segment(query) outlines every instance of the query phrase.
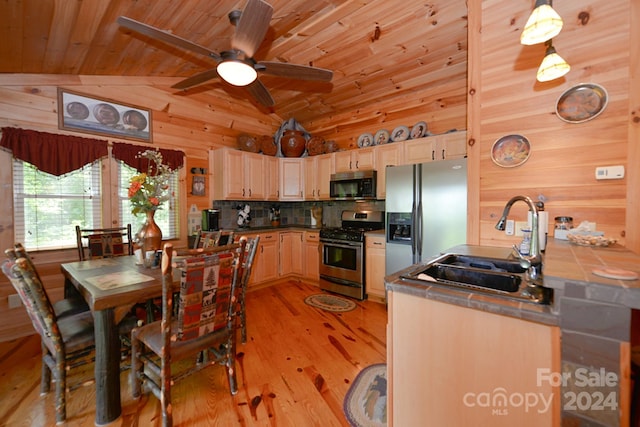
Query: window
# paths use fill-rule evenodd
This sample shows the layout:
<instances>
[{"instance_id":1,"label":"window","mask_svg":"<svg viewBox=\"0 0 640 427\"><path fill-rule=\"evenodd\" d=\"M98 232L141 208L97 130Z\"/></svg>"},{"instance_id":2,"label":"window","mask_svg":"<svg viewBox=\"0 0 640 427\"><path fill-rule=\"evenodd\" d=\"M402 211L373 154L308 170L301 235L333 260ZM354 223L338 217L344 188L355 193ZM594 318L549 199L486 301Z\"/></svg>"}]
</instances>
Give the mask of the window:
<instances>
[{"instance_id":1,"label":"window","mask_svg":"<svg viewBox=\"0 0 640 427\"><path fill-rule=\"evenodd\" d=\"M163 233L163 239L167 239L178 238L180 225L178 220L178 216L179 209L178 204L179 196L178 192L179 186L179 172L175 171L170 182L170 186L172 190L173 194L169 202L162 205L161 209L157 210L154 217L155 221L161 229ZM138 174L135 168L130 167L122 162L118 162L119 189L118 193L119 199L119 217L121 225L131 223L133 232L137 232L142 225L146 217L142 213L135 217L131 212L131 206L128 197L128 190L131 177Z\"/></svg>"},{"instance_id":2,"label":"window","mask_svg":"<svg viewBox=\"0 0 640 427\"><path fill-rule=\"evenodd\" d=\"M42 172L29 163L13 159L14 203L14 220L15 240L23 243L28 250L58 249L76 246L75 225L85 228L101 227L102 218L101 170L99 161L80 169L59 177Z\"/></svg>"},{"instance_id":3,"label":"window","mask_svg":"<svg viewBox=\"0 0 640 427\"><path fill-rule=\"evenodd\" d=\"M29 163L13 159L15 241L22 243L30 251L76 248L75 225L85 228L102 228L116 226L110 219L118 217L117 223L125 225L131 223L134 233L138 231L145 219L145 215L133 216L127 194L130 177L137 174L136 170L121 162L117 162L118 179L114 184L110 184L109 167L102 168L99 160L80 169L59 177L42 172ZM163 232L163 239L179 238L179 171L175 171L170 184L174 193L169 202L156 212L155 219ZM112 185L117 185L117 209L111 209L111 200L108 189ZM116 162L112 158L102 162Z\"/></svg>"}]
</instances>

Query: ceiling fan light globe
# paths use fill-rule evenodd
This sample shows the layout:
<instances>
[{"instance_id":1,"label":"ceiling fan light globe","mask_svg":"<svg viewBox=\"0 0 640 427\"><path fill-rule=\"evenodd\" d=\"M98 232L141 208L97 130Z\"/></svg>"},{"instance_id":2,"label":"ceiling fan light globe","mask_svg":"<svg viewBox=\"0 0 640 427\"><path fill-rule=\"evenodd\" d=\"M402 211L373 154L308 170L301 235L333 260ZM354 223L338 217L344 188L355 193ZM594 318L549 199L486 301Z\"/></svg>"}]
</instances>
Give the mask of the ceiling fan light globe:
<instances>
[{"instance_id":1,"label":"ceiling fan light globe","mask_svg":"<svg viewBox=\"0 0 640 427\"><path fill-rule=\"evenodd\" d=\"M552 7L548 1L537 1L536 6L529 18L521 35L521 44L526 45L532 45L545 42L553 38L559 34L563 25L563 20Z\"/></svg>"},{"instance_id":2,"label":"ceiling fan light globe","mask_svg":"<svg viewBox=\"0 0 640 427\"><path fill-rule=\"evenodd\" d=\"M217 72L220 77L230 84L236 86L247 86L256 80L257 76L256 70L250 65L244 62L236 60L228 60L219 63L217 67Z\"/></svg>"}]
</instances>

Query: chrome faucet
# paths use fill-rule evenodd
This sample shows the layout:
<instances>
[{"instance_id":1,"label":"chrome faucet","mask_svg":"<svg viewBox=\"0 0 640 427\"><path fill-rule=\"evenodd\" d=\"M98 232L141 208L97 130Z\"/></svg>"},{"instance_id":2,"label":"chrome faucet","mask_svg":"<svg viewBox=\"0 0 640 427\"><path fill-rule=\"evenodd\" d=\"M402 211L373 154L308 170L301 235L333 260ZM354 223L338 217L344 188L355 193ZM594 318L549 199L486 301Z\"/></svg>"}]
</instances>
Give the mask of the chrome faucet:
<instances>
[{"instance_id":1,"label":"chrome faucet","mask_svg":"<svg viewBox=\"0 0 640 427\"><path fill-rule=\"evenodd\" d=\"M531 213L531 234L529 255L522 255L517 246L513 246L514 252L519 259L522 267L527 269L528 286L535 287L542 286L542 256L540 251L539 238L539 221L537 208L534 203L529 197L523 196L515 196L509 200L505 206L502 216L494 228L504 231L506 226L507 217L513 204L518 201L522 201L527 204Z\"/></svg>"}]
</instances>

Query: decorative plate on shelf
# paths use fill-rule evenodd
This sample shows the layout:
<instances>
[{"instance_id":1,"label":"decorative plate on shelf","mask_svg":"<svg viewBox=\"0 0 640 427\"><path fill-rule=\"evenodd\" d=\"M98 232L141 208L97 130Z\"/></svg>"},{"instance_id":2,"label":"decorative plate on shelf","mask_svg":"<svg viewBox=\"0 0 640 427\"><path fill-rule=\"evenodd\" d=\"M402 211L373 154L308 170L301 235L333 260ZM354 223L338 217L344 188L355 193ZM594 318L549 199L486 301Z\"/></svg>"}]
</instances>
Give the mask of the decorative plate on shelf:
<instances>
[{"instance_id":1,"label":"decorative plate on shelf","mask_svg":"<svg viewBox=\"0 0 640 427\"><path fill-rule=\"evenodd\" d=\"M377 131L374 137L374 145L379 145L388 143L390 140L390 136L389 132L385 129L382 129Z\"/></svg>"},{"instance_id":2,"label":"decorative plate on shelf","mask_svg":"<svg viewBox=\"0 0 640 427\"><path fill-rule=\"evenodd\" d=\"M560 119L569 123L581 123L592 119L600 115L605 108L608 102L608 95L604 87L596 84L588 83L584 84L579 84L563 92L558 99L556 105L556 113Z\"/></svg>"},{"instance_id":3,"label":"decorative plate on shelf","mask_svg":"<svg viewBox=\"0 0 640 427\"><path fill-rule=\"evenodd\" d=\"M428 128L426 122L422 121L417 123L412 127L410 134L411 139L415 139L420 138L424 136L426 136Z\"/></svg>"},{"instance_id":4,"label":"decorative plate on shelf","mask_svg":"<svg viewBox=\"0 0 640 427\"><path fill-rule=\"evenodd\" d=\"M524 163L528 158L530 154L530 144L526 137L519 135L506 135L494 142L491 152L491 158L498 166L505 167L515 167Z\"/></svg>"},{"instance_id":5,"label":"decorative plate on shelf","mask_svg":"<svg viewBox=\"0 0 640 427\"><path fill-rule=\"evenodd\" d=\"M409 129L407 126L397 126L393 131L391 135L391 141L395 142L402 141L408 139L410 134Z\"/></svg>"},{"instance_id":6,"label":"decorative plate on shelf","mask_svg":"<svg viewBox=\"0 0 640 427\"><path fill-rule=\"evenodd\" d=\"M359 136L357 143L358 147L361 148L368 147L373 145L374 139L373 135L370 133L365 133Z\"/></svg>"}]
</instances>

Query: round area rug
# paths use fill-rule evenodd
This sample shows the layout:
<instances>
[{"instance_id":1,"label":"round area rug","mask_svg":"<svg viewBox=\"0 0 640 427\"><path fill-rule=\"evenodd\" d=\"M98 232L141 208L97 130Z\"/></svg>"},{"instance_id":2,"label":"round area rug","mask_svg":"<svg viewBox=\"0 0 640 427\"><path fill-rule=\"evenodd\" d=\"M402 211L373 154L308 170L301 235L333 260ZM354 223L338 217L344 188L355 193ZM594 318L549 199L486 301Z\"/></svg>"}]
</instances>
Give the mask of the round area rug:
<instances>
[{"instance_id":1,"label":"round area rug","mask_svg":"<svg viewBox=\"0 0 640 427\"><path fill-rule=\"evenodd\" d=\"M356 308L356 303L346 298L328 294L314 294L305 298L304 302L308 305L328 311L337 312L345 312L350 311Z\"/></svg>"},{"instance_id":2,"label":"round area rug","mask_svg":"<svg viewBox=\"0 0 640 427\"><path fill-rule=\"evenodd\" d=\"M363 369L357 376L353 382L345 397L343 405L344 413L351 426L356 427L382 427L387 425L387 374L386 363L371 365Z\"/></svg>"}]
</instances>

